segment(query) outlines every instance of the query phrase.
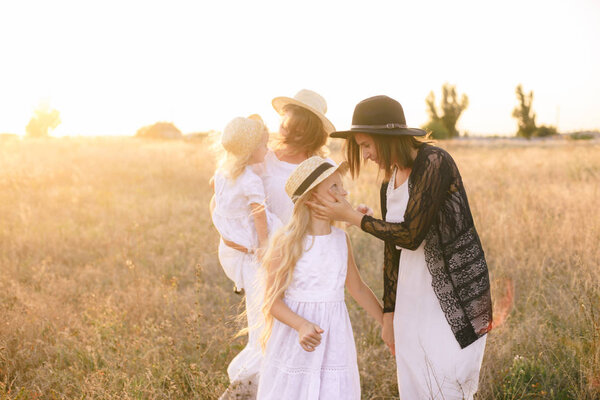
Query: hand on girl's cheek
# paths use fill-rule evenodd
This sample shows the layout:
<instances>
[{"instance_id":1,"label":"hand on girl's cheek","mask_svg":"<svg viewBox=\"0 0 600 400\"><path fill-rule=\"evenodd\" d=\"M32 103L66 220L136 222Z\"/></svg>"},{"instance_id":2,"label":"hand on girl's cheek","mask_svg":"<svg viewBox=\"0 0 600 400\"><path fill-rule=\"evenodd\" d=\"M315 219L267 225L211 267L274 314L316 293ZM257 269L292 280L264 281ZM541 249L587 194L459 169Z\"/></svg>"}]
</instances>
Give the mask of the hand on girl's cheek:
<instances>
[{"instance_id":1,"label":"hand on girl's cheek","mask_svg":"<svg viewBox=\"0 0 600 400\"><path fill-rule=\"evenodd\" d=\"M327 201L331 202L335 202L337 201L336 199L331 193L327 192L327 193L323 195L323 198Z\"/></svg>"},{"instance_id":2,"label":"hand on girl's cheek","mask_svg":"<svg viewBox=\"0 0 600 400\"><path fill-rule=\"evenodd\" d=\"M326 192L324 193L314 193L311 200L322 205L324 205L321 201L335 202L336 200L330 193Z\"/></svg>"}]
</instances>

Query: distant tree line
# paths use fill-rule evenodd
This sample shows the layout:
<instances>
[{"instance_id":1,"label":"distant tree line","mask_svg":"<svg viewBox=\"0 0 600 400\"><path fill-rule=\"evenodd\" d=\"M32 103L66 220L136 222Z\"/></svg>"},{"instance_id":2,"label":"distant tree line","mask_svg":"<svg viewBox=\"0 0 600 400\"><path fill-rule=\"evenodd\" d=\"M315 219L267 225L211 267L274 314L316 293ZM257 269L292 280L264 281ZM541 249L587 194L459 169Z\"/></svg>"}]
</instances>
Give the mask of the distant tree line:
<instances>
[{"instance_id":1,"label":"distant tree line","mask_svg":"<svg viewBox=\"0 0 600 400\"><path fill-rule=\"evenodd\" d=\"M455 86L445 83L442 87L442 95L439 106L436 106L434 92L430 92L425 101L427 106L427 110L429 115L429 120L422 128L431 133L433 138L438 139L448 139L458 137L459 133L456 127L458 120L470 103L466 94L458 95ZM558 133L556 127L543 125L537 126L535 121L536 115L533 111L532 107L533 97L533 90L526 94L523 91L522 85L519 84L516 89L517 99L519 103L514 109L512 113L513 118L517 119L518 129L515 136L520 137L528 138L537 137L547 137Z\"/></svg>"},{"instance_id":2,"label":"distant tree line","mask_svg":"<svg viewBox=\"0 0 600 400\"><path fill-rule=\"evenodd\" d=\"M442 93L439 105L436 105L435 93L431 91L425 100L429 116L429 120L422 128L430 132L434 139L449 139L459 137L459 132L456 126L460 117L469 105L469 100L466 94L459 95L455 86L445 82L442 87ZM516 119L518 128L515 136L527 138L552 136L558 133L556 127L536 124L536 114L532 109L533 97L533 91L525 93L520 83L515 90L518 102L512 113L512 117ZM35 109L34 113L26 127L27 137L45 137L61 123L60 113L46 104L42 104ZM136 137L146 138L179 139L183 137L182 133L172 122L159 122L140 128L136 133Z\"/></svg>"},{"instance_id":3,"label":"distant tree line","mask_svg":"<svg viewBox=\"0 0 600 400\"><path fill-rule=\"evenodd\" d=\"M169 122L158 122L151 125L145 126L141 128L137 131L135 136L140 138L153 139L180 139L183 137L182 133L173 123Z\"/></svg>"}]
</instances>

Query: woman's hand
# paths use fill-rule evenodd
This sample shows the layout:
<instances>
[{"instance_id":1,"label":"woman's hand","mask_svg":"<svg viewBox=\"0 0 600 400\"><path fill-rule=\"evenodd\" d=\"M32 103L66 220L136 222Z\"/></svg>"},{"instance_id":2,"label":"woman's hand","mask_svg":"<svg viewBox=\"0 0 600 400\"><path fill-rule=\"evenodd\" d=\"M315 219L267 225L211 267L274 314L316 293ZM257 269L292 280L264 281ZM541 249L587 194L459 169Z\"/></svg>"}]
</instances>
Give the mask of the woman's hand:
<instances>
[{"instance_id":1,"label":"woman's hand","mask_svg":"<svg viewBox=\"0 0 600 400\"><path fill-rule=\"evenodd\" d=\"M353 225L360 226L363 215L360 211L354 210L348 201L341 195L330 190L329 193L335 201L331 201L316 193L313 193L314 200L307 201L306 203L312 210L316 217L330 220L346 222Z\"/></svg>"},{"instance_id":2,"label":"woman's hand","mask_svg":"<svg viewBox=\"0 0 600 400\"><path fill-rule=\"evenodd\" d=\"M361 203L357 206L356 211L357 211L364 215L373 216L374 214L373 210L369 207ZM346 228L352 226L352 224L345 222Z\"/></svg>"},{"instance_id":3,"label":"woman's hand","mask_svg":"<svg viewBox=\"0 0 600 400\"><path fill-rule=\"evenodd\" d=\"M320 344L321 340L321 334L325 331L317 325L310 322L306 321L299 327L298 332L299 338L299 342L301 346L305 351L310 352L314 351L316 347Z\"/></svg>"},{"instance_id":4,"label":"woman's hand","mask_svg":"<svg viewBox=\"0 0 600 400\"><path fill-rule=\"evenodd\" d=\"M395 355L395 343L393 327L393 323L394 313L390 312L391 313L384 313L383 316L382 335L382 339L388 347L394 357Z\"/></svg>"}]
</instances>

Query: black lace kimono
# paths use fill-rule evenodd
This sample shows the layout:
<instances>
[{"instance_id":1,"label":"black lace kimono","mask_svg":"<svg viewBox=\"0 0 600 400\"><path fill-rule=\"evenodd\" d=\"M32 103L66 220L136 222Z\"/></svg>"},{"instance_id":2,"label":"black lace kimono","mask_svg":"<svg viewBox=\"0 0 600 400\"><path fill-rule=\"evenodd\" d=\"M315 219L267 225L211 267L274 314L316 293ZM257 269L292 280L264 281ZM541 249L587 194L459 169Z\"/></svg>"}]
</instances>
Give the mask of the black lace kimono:
<instances>
[{"instance_id":1,"label":"black lace kimono","mask_svg":"<svg viewBox=\"0 0 600 400\"><path fill-rule=\"evenodd\" d=\"M480 240L476 231L459 171L451 156L443 149L425 144L420 148L409 177L409 199L402 223L385 222L387 182L381 186L381 197L382 221L365 215L360 224L364 231L384 240L384 312L394 312L400 253L396 246L415 251L425 239L424 253L427 265L432 277L432 286L454 335L460 346L464 348L488 332L492 325L492 308L488 270Z\"/></svg>"}]
</instances>

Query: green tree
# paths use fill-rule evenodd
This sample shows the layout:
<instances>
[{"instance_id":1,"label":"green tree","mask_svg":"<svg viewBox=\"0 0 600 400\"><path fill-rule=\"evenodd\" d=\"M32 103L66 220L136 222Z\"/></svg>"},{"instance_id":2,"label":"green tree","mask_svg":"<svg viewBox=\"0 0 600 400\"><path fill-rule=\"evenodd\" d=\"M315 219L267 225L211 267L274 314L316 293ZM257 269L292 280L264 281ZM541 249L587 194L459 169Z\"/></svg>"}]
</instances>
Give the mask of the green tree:
<instances>
[{"instance_id":1,"label":"green tree","mask_svg":"<svg viewBox=\"0 0 600 400\"><path fill-rule=\"evenodd\" d=\"M532 137L546 137L558 134L556 127L543 125L538 127L535 121L536 115L532 108L533 95L533 91L530 91L529 94L525 94L521 84L519 84L516 89L516 93L519 104L513 111L512 116L517 119L518 129L516 136L530 139Z\"/></svg>"},{"instance_id":2,"label":"green tree","mask_svg":"<svg viewBox=\"0 0 600 400\"><path fill-rule=\"evenodd\" d=\"M451 137L447 129L443 123L441 119L431 119L428 123L421 127L428 132L431 132L432 136L436 139L447 139Z\"/></svg>"},{"instance_id":3,"label":"green tree","mask_svg":"<svg viewBox=\"0 0 600 400\"><path fill-rule=\"evenodd\" d=\"M433 137L439 139L453 138L459 136L459 132L456 128L457 123L461 115L468 106L469 102L466 93L459 97L455 86L445 83L442 87L442 98L439 107L439 112L435 102L435 95L433 91L430 92L426 99L430 120L423 128L432 132Z\"/></svg>"},{"instance_id":4,"label":"green tree","mask_svg":"<svg viewBox=\"0 0 600 400\"><path fill-rule=\"evenodd\" d=\"M537 128L535 123L536 115L532 109L533 91L530 91L528 95L523 92L522 84L519 84L516 88L516 93L519 105L513 109L512 116L517 120L518 126L518 130L516 134L519 137L531 138L534 134Z\"/></svg>"},{"instance_id":5,"label":"green tree","mask_svg":"<svg viewBox=\"0 0 600 400\"><path fill-rule=\"evenodd\" d=\"M28 137L48 137L49 131L54 129L61 123L60 114L57 110L53 109L46 103L42 103L34 110L34 114L30 120L26 127L26 132Z\"/></svg>"},{"instance_id":6,"label":"green tree","mask_svg":"<svg viewBox=\"0 0 600 400\"><path fill-rule=\"evenodd\" d=\"M535 130L533 136L538 137L546 137L551 136L559 134L557 130L554 126L550 126L542 125Z\"/></svg>"}]
</instances>

